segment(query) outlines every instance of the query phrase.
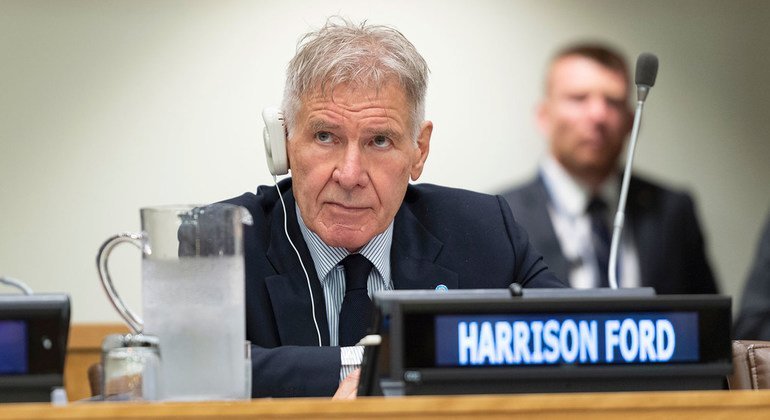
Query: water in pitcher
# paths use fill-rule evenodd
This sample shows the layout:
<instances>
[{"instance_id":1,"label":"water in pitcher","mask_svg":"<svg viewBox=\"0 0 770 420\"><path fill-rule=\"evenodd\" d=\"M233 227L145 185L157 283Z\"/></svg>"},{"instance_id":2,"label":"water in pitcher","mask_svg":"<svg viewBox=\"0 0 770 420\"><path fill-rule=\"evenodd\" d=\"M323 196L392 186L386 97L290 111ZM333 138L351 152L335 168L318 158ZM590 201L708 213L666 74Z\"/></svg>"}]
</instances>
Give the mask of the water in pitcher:
<instances>
[{"instance_id":1,"label":"water in pitcher","mask_svg":"<svg viewBox=\"0 0 770 420\"><path fill-rule=\"evenodd\" d=\"M242 256L222 257L208 257L184 258L177 260L143 260L143 278L152 280L143 282L143 315L146 333L157 335L160 341L161 361L161 400L198 400L243 398L245 387L243 378L245 329L244 300L244 269Z\"/></svg>"}]
</instances>

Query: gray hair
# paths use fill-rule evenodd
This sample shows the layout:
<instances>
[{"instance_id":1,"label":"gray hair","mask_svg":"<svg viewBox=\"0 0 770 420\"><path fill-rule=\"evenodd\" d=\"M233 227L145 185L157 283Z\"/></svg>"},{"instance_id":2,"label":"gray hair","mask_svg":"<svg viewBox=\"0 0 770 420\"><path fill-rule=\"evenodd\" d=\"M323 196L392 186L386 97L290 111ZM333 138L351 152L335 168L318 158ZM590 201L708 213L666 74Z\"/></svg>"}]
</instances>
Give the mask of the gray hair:
<instances>
[{"instance_id":1,"label":"gray hair","mask_svg":"<svg viewBox=\"0 0 770 420\"><path fill-rule=\"evenodd\" d=\"M429 70L427 64L411 42L394 28L378 25L356 24L344 18L331 17L320 30L307 33L299 41L296 54L289 62L282 106L289 131L293 131L303 96L317 90L324 94L330 94L335 87L344 83L378 89L390 80L396 80L402 88L411 106L412 137L415 142L425 113L425 96Z\"/></svg>"}]
</instances>

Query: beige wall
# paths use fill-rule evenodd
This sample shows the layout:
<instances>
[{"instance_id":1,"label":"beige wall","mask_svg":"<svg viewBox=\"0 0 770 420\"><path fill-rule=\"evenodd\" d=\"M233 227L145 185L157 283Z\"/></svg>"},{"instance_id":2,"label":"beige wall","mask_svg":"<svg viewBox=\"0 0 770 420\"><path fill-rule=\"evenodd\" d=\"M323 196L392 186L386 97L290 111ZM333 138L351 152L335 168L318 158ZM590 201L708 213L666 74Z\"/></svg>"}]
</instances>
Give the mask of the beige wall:
<instances>
[{"instance_id":1,"label":"beige wall","mask_svg":"<svg viewBox=\"0 0 770 420\"><path fill-rule=\"evenodd\" d=\"M323 23L325 15L336 14L398 26L426 57L433 71L426 111L436 125L428 167L421 181L493 192L529 177L544 149L530 116L539 92L544 62L558 45L580 38L610 39L633 60L643 50L660 56L659 80L648 99L635 168L693 192L706 230L709 252L725 293L734 295L741 289L756 242L758 226L770 207L769 72L770 2L758 1L388 1L0 1L0 273L22 279L37 291L67 291L73 296L75 322L118 320L98 285L94 259L101 242L115 232L139 229L138 208L149 205L210 202L254 190L258 184L271 182L264 163L259 115L262 107L280 102L285 64L293 52L299 34ZM134 248L118 249L112 267L116 283L132 306L139 307L139 254Z\"/></svg>"}]
</instances>

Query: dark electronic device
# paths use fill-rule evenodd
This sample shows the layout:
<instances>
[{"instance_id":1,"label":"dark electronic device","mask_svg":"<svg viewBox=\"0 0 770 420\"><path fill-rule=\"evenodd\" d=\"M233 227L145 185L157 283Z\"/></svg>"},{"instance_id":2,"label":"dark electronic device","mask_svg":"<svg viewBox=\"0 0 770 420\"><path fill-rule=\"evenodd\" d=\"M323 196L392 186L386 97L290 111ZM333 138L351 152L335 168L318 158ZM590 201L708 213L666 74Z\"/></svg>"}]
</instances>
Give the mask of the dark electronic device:
<instances>
[{"instance_id":1,"label":"dark electronic device","mask_svg":"<svg viewBox=\"0 0 770 420\"><path fill-rule=\"evenodd\" d=\"M374 323L382 344L365 348L358 395L418 395L633 391L720 389L732 368L730 332L731 320L731 301L729 297L712 295L656 295L649 289L523 289L520 296L510 290L402 291L377 292L374 299L379 310Z\"/></svg>"},{"instance_id":2,"label":"dark electronic device","mask_svg":"<svg viewBox=\"0 0 770 420\"><path fill-rule=\"evenodd\" d=\"M62 294L34 294L30 295L0 295L0 402L50 402L52 388L63 386L63 374L70 319L70 305L69 296Z\"/></svg>"}]
</instances>

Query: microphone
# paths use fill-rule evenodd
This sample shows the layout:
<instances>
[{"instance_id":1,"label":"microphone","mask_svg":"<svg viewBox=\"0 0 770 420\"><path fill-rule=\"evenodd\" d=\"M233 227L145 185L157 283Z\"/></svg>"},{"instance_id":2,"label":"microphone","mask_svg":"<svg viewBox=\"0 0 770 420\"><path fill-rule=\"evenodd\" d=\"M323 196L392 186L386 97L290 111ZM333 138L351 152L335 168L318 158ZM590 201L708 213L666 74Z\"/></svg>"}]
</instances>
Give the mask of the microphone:
<instances>
[{"instance_id":1,"label":"microphone","mask_svg":"<svg viewBox=\"0 0 770 420\"><path fill-rule=\"evenodd\" d=\"M654 86L658 69L658 58L654 55L650 53L643 53L638 56L635 77L635 82L637 86L637 94L640 102L644 102L651 87Z\"/></svg>"},{"instance_id":2,"label":"microphone","mask_svg":"<svg viewBox=\"0 0 770 420\"><path fill-rule=\"evenodd\" d=\"M634 154L638 137L643 107L648 94L656 79L658 68L658 58L652 53L643 53L638 56L636 65L635 82L637 86L637 102L628 154L624 171L619 202L613 225L613 232L608 267L608 276L609 284L612 289L618 289L617 274L617 257L619 244L625 216L625 208Z\"/></svg>"}]
</instances>

